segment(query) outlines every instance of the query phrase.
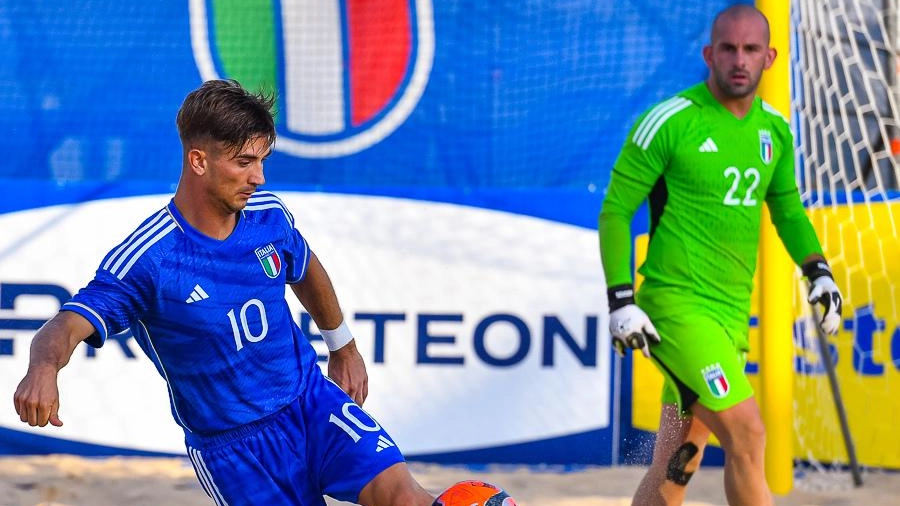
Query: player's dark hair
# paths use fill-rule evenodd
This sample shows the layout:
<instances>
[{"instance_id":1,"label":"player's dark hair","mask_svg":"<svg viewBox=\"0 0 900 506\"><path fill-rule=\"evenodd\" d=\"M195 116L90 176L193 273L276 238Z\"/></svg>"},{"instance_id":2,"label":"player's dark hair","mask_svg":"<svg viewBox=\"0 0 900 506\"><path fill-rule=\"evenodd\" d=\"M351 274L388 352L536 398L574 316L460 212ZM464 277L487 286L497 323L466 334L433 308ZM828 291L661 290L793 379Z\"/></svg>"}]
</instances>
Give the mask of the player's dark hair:
<instances>
[{"instance_id":1,"label":"player's dark hair","mask_svg":"<svg viewBox=\"0 0 900 506\"><path fill-rule=\"evenodd\" d=\"M182 143L186 146L193 142L210 140L223 143L225 150L238 151L250 140L259 137L267 138L270 145L274 143L276 136L272 110L275 100L274 93L257 92L253 93L245 89L236 80L210 80L188 94L178 112L176 122Z\"/></svg>"}]
</instances>

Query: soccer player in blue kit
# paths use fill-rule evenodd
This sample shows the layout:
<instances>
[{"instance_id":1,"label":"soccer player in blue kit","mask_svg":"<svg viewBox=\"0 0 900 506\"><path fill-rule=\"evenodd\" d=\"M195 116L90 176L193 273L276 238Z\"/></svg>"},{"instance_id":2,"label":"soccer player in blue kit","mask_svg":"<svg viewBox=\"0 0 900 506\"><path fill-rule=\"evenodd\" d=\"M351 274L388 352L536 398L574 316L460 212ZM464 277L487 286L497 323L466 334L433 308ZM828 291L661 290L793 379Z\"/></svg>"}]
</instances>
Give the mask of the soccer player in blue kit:
<instances>
[{"instance_id":1,"label":"soccer player in blue kit","mask_svg":"<svg viewBox=\"0 0 900 506\"><path fill-rule=\"evenodd\" d=\"M263 162L270 153L276 136L272 113L274 98L246 91L236 81L210 80L187 96L178 113L177 124L183 148L183 171L174 197L105 256L93 279L37 332L32 343L28 370L13 396L20 419L32 426L60 425L57 375L81 341L99 348L109 336L129 329L167 383L172 415L184 431L187 451L202 487L218 505L324 505L323 493L340 500L375 506L429 506L435 499L414 480L392 438L360 407L367 395L367 372L346 324L329 276L294 224L294 218L279 198L258 188L264 183ZM330 351L327 377L319 370L316 352L292 318L285 296L286 283L318 325Z\"/></svg>"}]
</instances>

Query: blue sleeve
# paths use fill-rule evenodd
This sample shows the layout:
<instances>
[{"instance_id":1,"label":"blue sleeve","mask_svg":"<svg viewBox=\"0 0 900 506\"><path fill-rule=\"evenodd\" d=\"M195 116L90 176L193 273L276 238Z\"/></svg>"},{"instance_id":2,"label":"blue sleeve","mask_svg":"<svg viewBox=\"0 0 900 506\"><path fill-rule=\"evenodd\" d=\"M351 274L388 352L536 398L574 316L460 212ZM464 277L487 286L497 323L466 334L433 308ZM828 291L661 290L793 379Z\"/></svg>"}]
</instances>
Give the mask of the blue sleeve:
<instances>
[{"instance_id":1,"label":"blue sleeve","mask_svg":"<svg viewBox=\"0 0 900 506\"><path fill-rule=\"evenodd\" d=\"M95 348L102 347L108 337L129 329L133 321L138 320L147 307L148 293L152 293L152 283L146 283L153 278L148 278L146 269L138 267L130 270L123 280L102 268L97 271L94 279L83 288L69 301L62 306L61 310L73 311L86 318L95 327L95 332L84 341Z\"/></svg>"},{"instance_id":2,"label":"blue sleeve","mask_svg":"<svg viewBox=\"0 0 900 506\"><path fill-rule=\"evenodd\" d=\"M284 244L285 268L286 283L291 284L296 283L304 279L306 274L311 252L307 242L296 228L290 227L288 233L288 237Z\"/></svg>"}]
</instances>

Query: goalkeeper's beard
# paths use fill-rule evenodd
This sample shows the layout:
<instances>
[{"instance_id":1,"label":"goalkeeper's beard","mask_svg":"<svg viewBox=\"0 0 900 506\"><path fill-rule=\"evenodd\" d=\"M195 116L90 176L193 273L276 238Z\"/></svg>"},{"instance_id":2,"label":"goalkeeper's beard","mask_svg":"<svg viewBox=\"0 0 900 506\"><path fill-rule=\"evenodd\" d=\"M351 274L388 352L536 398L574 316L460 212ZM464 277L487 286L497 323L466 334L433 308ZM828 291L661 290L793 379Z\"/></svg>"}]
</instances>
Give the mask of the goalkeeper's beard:
<instances>
[{"instance_id":1,"label":"goalkeeper's beard","mask_svg":"<svg viewBox=\"0 0 900 506\"><path fill-rule=\"evenodd\" d=\"M761 77L762 70L755 74L749 71L746 72L747 78L747 83L740 85L733 84L730 79L732 74L724 75L714 71L714 78L719 89L727 97L731 99L742 99L755 94Z\"/></svg>"}]
</instances>

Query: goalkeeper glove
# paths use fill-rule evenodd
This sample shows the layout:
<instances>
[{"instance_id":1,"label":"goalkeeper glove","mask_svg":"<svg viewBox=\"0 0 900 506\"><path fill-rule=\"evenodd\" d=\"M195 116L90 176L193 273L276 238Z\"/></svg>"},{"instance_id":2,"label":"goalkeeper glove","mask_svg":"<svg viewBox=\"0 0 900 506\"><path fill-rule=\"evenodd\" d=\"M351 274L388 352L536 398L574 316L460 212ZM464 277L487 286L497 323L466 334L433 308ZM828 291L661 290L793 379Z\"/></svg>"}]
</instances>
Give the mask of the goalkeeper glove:
<instances>
[{"instance_id":1,"label":"goalkeeper glove","mask_svg":"<svg viewBox=\"0 0 900 506\"><path fill-rule=\"evenodd\" d=\"M813 260L803 265L802 270L810 284L808 299L809 304L822 304L824 311L820 323L822 330L828 334L835 335L838 331L841 323L842 303L842 296L833 278L829 265L823 260Z\"/></svg>"},{"instance_id":2,"label":"goalkeeper glove","mask_svg":"<svg viewBox=\"0 0 900 506\"><path fill-rule=\"evenodd\" d=\"M660 342L660 338L656 329L645 312L635 304L633 288L629 285L620 285L608 289L608 297L610 312L610 331L614 348L620 357L625 357L625 347L633 349L640 349L643 355L649 359L650 355L649 346L651 342L655 344Z\"/></svg>"}]
</instances>

